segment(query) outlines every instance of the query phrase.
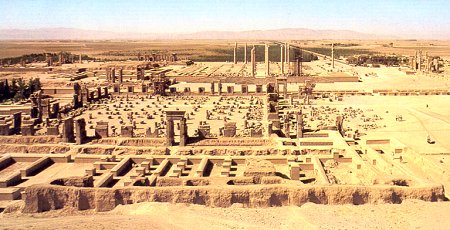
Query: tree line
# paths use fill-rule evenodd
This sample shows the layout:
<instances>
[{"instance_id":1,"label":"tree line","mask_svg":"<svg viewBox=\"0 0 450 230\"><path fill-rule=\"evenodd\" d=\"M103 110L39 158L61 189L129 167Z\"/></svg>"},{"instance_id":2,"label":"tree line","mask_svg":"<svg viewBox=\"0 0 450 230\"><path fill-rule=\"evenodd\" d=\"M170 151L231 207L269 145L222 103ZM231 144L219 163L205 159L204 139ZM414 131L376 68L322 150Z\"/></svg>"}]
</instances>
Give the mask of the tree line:
<instances>
[{"instance_id":1,"label":"tree line","mask_svg":"<svg viewBox=\"0 0 450 230\"><path fill-rule=\"evenodd\" d=\"M0 92L0 101L12 100L15 102L21 101L22 100L27 99L31 96L30 95L37 91L41 90L41 86L40 79L38 78L34 78L30 79L27 83L23 78L15 78L11 81L10 85L6 79L4 82L5 83L1 85Z\"/></svg>"},{"instance_id":2,"label":"tree line","mask_svg":"<svg viewBox=\"0 0 450 230\"><path fill-rule=\"evenodd\" d=\"M51 58L53 62L55 62L59 61L59 56L61 55L65 58L65 63L71 63L70 61L72 58L78 60L79 56L80 55L73 54L69 52L63 52L59 53L36 53L21 55L22 56L4 58L0 59L0 64L4 64L11 65L20 64L22 61L26 63L41 62L43 62L47 61L47 56ZM94 58L90 57L87 55L82 55L82 59L85 60L94 60Z\"/></svg>"}]
</instances>

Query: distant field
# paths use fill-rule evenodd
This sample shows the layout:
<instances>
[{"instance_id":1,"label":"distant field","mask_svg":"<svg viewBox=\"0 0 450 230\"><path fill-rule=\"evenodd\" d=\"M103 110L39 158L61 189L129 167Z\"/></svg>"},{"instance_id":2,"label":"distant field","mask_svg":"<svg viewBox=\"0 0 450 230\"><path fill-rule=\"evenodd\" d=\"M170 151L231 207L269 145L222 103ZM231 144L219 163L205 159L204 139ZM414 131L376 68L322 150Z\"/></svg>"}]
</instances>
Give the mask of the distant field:
<instances>
[{"instance_id":1,"label":"distant field","mask_svg":"<svg viewBox=\"0 0 450 230\"><path fill-rule=\"evenodd\" d=\"M364 49L344 48L335 47L335 52L333 53L337 56L336 57L340 56L344 56L344 57L356 55L369 54L374 54L377 52L370 50ZM329 56L331 56L331 49L327 47L305 47L305 50L311 51L317 53Z\"/></svg>"},{"instance_id":2,"label":"distant field","mask_svg":"<svg viewBox=\"0 0 450 230\"><path fill-rule=\"evenodd\" d=\"M37 53L52 52L51 53L64 51L76 54L80 53L101 59L112 60L117 60L136 59L139 52L142 54L148 53L159 52L177 53L179 57L186 57L195 61L233 61L233 49L235 41L217 40L172 40L162 41L156 40L154 41L0 41L0 58L11 57L15 57L26 54ZM450 42L444 41L332 41L335 43L340 43L340 46L336 46L336 55L342 56L372 53L413 55L416 50L420 49L432 55L436 55L444 57L450 57ZM297 45L316 52L329 55L331 51L330 48L331 41L324 41L294 41ZM250 60L250 51L253 45L256 45L257 61L264 61L264 41L248 41L247 59ZM280 52L279 45L273 44L269 49L271 61L280 61ZM238 44L238 53L237 57L239 61L243 61L244 57L244 53L243 49L245 41L240 41ZM293 51L291 51L291 60L294 59ZM392 48L389 43L393 43Z\"/></svg>"},{"instance_id":3,"label":"distant field","mask_svg":"<svg viewBox=\"0 0 450 230\"><path fill-rule=\"evenodd\" d=\"M430 41L420 40L419 41L413 40L375 40L371 41L320 41L298 42L297 45L316 52L329 55L331 51L330 43L338 43L345 44L342 46L335 46L335 51L337 55L347 56L347 55L352 53L357 54L361 54L366 52L370 53L385 54L390 54L405 55L409 56L414 54L417 50L422 50L424 56L427 51L429 55L438 56L450 59L450 41L440 41L434 40ZM344 46L346 44L350 44L352 46Z\"/></svg>"},{"instance_id":4,"label":"distant field","mask_svg":"<svg viewBox=\"0 0 450 230\"><path fill-rule=\"evenodd\" d=\"M50 52L52 53L64 51L76 54L82 53L89 56L107 60L117 60L136 59L138 54L148 54L160 52L177 53L179 57L184 57L196 61L216 61L220 62L233 61L233 55L234 41L229 41L217 40L213 41L185 40L181 41L100 41L96 42L90 41L68 41L60 42L56 41L50 42L44 42L40 41L32 42L0 42L0 58L11 57L15 57L26 54ZM257 61L264 61L264 42L253 41L247 43L247 57L250 61L250 52L254 44L256 48ZM279 45L273 44L269 49L271 61L280 61L280 52ZM244 61L244 46L245 42L240 42L238 45L237 57L239 61ZM294 60L293 50L290 60Z\"/></svg>"}]
</instances>

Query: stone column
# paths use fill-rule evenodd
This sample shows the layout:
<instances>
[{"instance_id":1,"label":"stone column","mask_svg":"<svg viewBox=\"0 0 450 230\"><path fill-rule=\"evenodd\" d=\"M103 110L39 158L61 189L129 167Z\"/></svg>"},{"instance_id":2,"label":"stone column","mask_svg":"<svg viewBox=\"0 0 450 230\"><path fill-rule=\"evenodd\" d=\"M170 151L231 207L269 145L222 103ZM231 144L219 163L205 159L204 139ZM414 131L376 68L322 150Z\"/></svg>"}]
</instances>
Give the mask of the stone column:
<instances>
[{"instance_id":1,"label":"stone column","mask_svg":"<svg viewBox=\"0 0 450 230\"><path fill-rule=\"evenodd\" d=\"M255 57L256 53L255 47L254 45L251 51L251 57L252 73L252 77L255 77L256 73L256 55Z\"/></svg>"},{"instance_id":2,"label":"stone column","mask_svg":"<svg viewBox=\"0 0 450 230\"><path fill-rule=\"evenodd\" d=\"M283 52L284 46L282 45L280 45L280 61L281 73L284 74L284 61Z\"/></svg>"},{"instance_id":3,"label":"stone column","mask_svg":"<svg viewBox=\"0 0 450 230\"><path fill-rule=\"evenodd\" d=\"M334 69L334 43L332 43L331 52L332 65L332 69Z\"/></svg>"},{"instance_id":4,"label":"stone column","mask_svg":"<svg viewBox=\"0 0 450 230\"><path fill-rule=\"evenodd\" d=\"M106 72L106 79L109 83L111 81L110 76L110 68L108 67L107 66L105 70Z\"/></svg>"},{"instance_id":5,"label":"stone column","mask_svg":"<svg viewBox=\"0 0 450 230\"><path fill-rule=\"evenodd\" d=\"M79 63L82 63L82 54L80 54L79 57Z\"/></svg>"},{"instance_id":6,"label":"stone column","mask_svg":"<svg viewBox=\"0 0 450 230\"><path fill-rule=\"evenodd\" d=\"M290 64L290 46L288 42L287 47L287 52L286 50L287 55L286 53L287 57L286 60L288 68L289 68Z\"/></svg>"},{"instance_id":7,"label":"stone column","mask_svg":"<svg viewBox=\"0 0 450 230\"><path fill-rule=\"evenodd\" d=\"M184 119L180 120L180 146L186 146L188 137L187 130L186 118L182 118Z\"/></svg>"},{"instance_id":8,"label":"stone column","mask_svg":"<svg viewBox=\"0 0 450 230\"><path fill-rule=\"evenodd\" d=\"M111 77L112 83L115 83L116 78L115 77L115 68L112 68L111 71Z\"/></svg>"},{"instance_id":9,"label":"stone column","mask_svg":"<svg viewBox=\"0 0 450 230\"><path fill-rule=\"evenodd\" d=\"M174 123L172 119L168 119L167 121L166 132L166 137L167 145L169 146L173 146L174 140Z\"/></svg>"},{"instance_id":10,"label":"stone column","mask_svg":"<svg viewBox=\"0 0 450 230\"><path fill-rule=\"evenodd\" d=\"M269 55L269 45L267 44L265 44L265 62L266 72L266 76L269 77L270 73Z\"/></svg>"},{"instance_id":11,"label":"stone column","mask_svg":"<svg viewBox=\"0 0 450 230\"><path fill-rule=\"evenodd\" d=\"M244 54L244 63L247 64L247 43L245 43Z\"/></svg>"},{"instance_id":12,"label":"stone column","mask_svg":"<svg viewBox=\"0 0 450 230\"><path fill-rule=\"evenodd\" d=\"M214 84L216 83L212 82L211 83L211 95L214 95L215 93L215 85Z\"/></svg>"},{"instance_id":13,"label":"stone column","mask_svg":"<svg viewBox=\"0 0 450 230\"><path fill-rule=\"evenodd\" d=\"M422 51L419 51L418 62L418 69L420 73L422 70Z\"/></svg>"},{"instance_id":14,"label":"stone column","mask_svg":"<svg viewBox=\"0 0 450 230\"><path fill-rule=\"evenodd\" d=\"M218 94L221 95L222 91L222 85L221 80L219 80L218 87Z\"/></svg>"},{"instance_id":15,"label":"stone column","mask_svg":"<svg viewBox=\"0 0 450 230\"><path fill-rule=\"evenodd\" d=\"M101 87L97 87L97 98L99 101L102 97L101 91Z\"/></svg>"},{"instance_id":16,"label":"stone column","mask_svg":"<svg viewBox=\"0 0 450 230\"><path fill-rule=\"evenodd\" d=\"M284 54L284 60L287 64L288 61L288 57L287 59L288 51L287 53L288 46L286 42L284 48L285 49Z\"/></svg>"},{"instance_id":17,"label":"stone column","mask_svg":"<svg viewBox=\"0 0 450 230\"><path fill-rule=\"evenodd\" d=\"M237 42L235 42L234 51L234 62L233 60L234 64L237 64L237 58L236 54L237 50Z\"/></svg>"},{"instance_id":18,"label":"stone column","mask_svg":"<svg viewBox=\"0 0 450 230\"><path fill-rule=\"evenodd\" d=\"M120 84L124 83L123 82L123 68L120 68L119 71L119 79L118 79Z\"/></svg>"}]
</instances>

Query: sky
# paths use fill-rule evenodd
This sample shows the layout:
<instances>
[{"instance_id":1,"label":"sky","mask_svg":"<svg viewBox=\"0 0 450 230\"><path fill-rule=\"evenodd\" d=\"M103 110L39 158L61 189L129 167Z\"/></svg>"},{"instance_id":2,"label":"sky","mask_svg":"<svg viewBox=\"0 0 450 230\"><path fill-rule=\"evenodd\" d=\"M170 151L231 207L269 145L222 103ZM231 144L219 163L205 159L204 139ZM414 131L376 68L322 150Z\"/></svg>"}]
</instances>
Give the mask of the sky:
<instances>
[{"instance_id":1,"label":"sky","mask_svg":"<svg viewBox=\"0 0 450 230\"><path fill-rule=\"evenodd\" d=\"M232 0L93 0L0 0L0 29L31 29L60 27L123 32L164 33L186 33L204 31L234 31L297 28L343 30L349 30L380 35L398 36L408 38L423 38L450 39L450 1L442 0L309 0L262 0L256 1Z\"/></svg>"}]
</instances>

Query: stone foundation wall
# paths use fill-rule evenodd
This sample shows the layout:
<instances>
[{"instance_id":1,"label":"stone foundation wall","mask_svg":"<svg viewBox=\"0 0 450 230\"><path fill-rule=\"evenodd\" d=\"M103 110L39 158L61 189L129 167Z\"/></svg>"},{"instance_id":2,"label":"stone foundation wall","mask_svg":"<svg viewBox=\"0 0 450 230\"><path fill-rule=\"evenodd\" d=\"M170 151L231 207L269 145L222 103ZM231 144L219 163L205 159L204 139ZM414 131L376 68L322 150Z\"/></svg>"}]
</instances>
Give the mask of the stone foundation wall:
<instances>
[{"instance_id":1,"label":"stone foundation wall","mask_svg":"<svg viewBox=\"0 0 450 230\"><path fill-rule=\"evenodd\" d=\"M271 145L273 144L271 140L267 139L257 138L219 138L217 139L205 139L194 143L190 143L189 146L266 146Z\"/></svg>"},{"instance_id":2,"label":"stone foundation wall","mask_svg":"<svg viewBox=\"0 0 450 230\"><path fill-rule=\"evenodd\" d=\"M66 208L81 210L94 209L100 212L109 211L120 205L144 202L156 202L187 203L205 205L211 207L229 207L235 203L241 203L246 207L267 207L276 206L299 205L309 202L320 204L354 204L377 203L400 203L406 199L418 199L426 201L440 201L444 199L444 189L441 185L417 187L385 186L374 186L370 187L358 186L291 186L287 185L241 186L210 187L206 186L155 187L133 187L120 189L102 188L90 188L70 187L51 185L36 185L25 188L24 206L22 212L27 213L33 213Z\"/></svg>"}]
</instances>

